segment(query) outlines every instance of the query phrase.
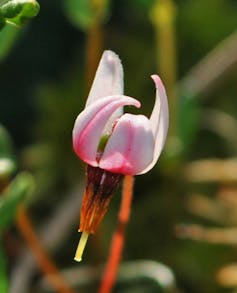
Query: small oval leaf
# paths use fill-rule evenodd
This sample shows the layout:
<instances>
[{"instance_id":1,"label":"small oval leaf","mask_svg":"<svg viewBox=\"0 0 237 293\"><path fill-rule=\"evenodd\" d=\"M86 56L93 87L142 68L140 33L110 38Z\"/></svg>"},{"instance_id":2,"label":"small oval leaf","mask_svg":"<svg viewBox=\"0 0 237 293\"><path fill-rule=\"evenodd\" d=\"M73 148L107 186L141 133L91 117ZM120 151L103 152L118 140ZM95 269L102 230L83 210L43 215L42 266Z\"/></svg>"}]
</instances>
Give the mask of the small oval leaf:
<instances>
[{"instance_id":1,"label":"small oval leaf","mask_svg":"<svg viewBox=\"0 0 237 293\"><path fill-rule=\"evenodd\" d=\"M4 191L0 198L0 232L5 229L13 222L18 206L22 201L26 199L27 196L32 192L34 185L33 177L29 174L24 172L25 173L20 173L8 186Z\"/></svg>"},{"instance_id":2,"label":"small oval leaf","mask_svg":"<svg viewBox=\"0 0 237 293\"><path fill-rule=\"evenodd\" d=\"M9 23L17 25L22 25L28 20L33 17L34 17L39 13L40 7L37 1L31 0L11 0L0 6L0 10L3 17Z\"/></svg>"}]
</instances>

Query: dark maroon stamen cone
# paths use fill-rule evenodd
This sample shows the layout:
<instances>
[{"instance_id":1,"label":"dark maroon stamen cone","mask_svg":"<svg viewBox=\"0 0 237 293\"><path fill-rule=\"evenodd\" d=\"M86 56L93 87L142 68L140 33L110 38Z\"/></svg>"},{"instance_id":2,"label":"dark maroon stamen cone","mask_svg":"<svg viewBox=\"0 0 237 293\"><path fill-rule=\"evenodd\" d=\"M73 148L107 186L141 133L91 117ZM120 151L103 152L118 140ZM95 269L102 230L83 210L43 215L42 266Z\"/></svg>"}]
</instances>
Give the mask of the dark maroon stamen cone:
<instances>
[{"instance_id":1,"label":"dark maroon stamen cone","mask_svg":"<svg viewBox=\"0 0 237 293\"><path fill-rule=\"evenodd\" d=\"M80 217L80 231L90 233L94 233L104 216L108 208L108 206L115 190L124 175L109 172L98 167L93 167L89 165L87 167L87 180L86 187L83 198Z\"/></svg>"}]
</instances>

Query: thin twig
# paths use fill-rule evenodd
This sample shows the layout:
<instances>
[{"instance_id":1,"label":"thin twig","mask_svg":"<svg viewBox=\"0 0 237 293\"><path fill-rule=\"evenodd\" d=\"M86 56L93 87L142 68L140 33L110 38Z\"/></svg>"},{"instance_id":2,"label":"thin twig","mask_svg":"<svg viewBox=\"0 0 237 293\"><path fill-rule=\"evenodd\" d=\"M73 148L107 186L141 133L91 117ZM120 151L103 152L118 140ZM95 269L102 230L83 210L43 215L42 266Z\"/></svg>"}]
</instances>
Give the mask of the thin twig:
<instances>
[{"instance_id":1,"label":"thin twig","mask_svg":"<svg viewBox=\"0 0 237 293\"><path fill-rule=\"evenodd\" d=\"M184 175L186 180L193 182L208 182L231 183L237 183L237 159L235 158L225 160L219 159L208 159L195 161L187 164L184 169Z\"/></svg>"},{"instance_id":2,"label":"thin twig","mask_svg":"<svg viewBox=\"0 0 237 293\"><path fill-rule=\"evenodd\" d=\"M126 226L130 216L131 205L133 196L133 192L134 176L125 176L122 193L122 200L118 217L118 221L116 230L114 233L111 245L110 251L105 270L101 285L98 293L107 293L111 292L115 282L119 264L122 256L123 246L124 246L125 234Z\"/></svg>"},{"instance_id":3,"label":"thin twig","mask_svg":"<svg viewBox=\"0 0 237 293\"><path fill-rule=\"evenodd\" d=\"M64 241L69 234L73 229L77 230L77 220L79 217L79 208L81 204L81 195L83 191L82 186L85 184L81 182L81 183L65 196L65 200L58 204L55 209L51 215L37 232L37 235L39 235L40 241L44 247L48 252L54 251L57 246ZM26 292L33 274L35 273L36 269L36 264L32 254L28 249L25 249L17 260L12 272L11 276L9 293L24 293Z\"/></svg>"},{"instance_id":4,"label":"thin twig","mask_svg":"<svg viewBox=\"0 0 237 293\"><path fill-rule=\"evenodd\" d=\"M46 276L48 280L51 285L57 292L62 293L74 293L74 291L68 287L67 283L60 274L57 268L48 255L39 241L39 239L35 233L33 226L32 226L26 210L24 206L20 206L17 216L17 226L22 235L29 246L33 252L37 260L38 264L42 271Z\"/></svg>"},{"instance_id":5,"label":"thin twig","mask_svg":"<svg viewBox=\"0 0 237 293\"><path fill-rule=\"evenodd\" d=\"M203 95L213 87L218 85L225 75L229 74L236 67L237 63L237 32L235 32L229 36L221 42L189 71L187 75L178 83L179 90L184 93L188 93L195 97L200 97Z\"/></svg>"},{"instance_id":6,"label":"thin twig","mask_svg":"<svg viewBox=\"0 0 237 293\"><path fill-rule=\"evenodd\" d=\"M191 225L180 225L176 227L176 233L179 238L184 238L215 244L221 244L232 245L236 246L237 242L237 229L236 227L224 228L208 228L202 227L204 226L189 224Z\"/></svg>"}]
</instances>

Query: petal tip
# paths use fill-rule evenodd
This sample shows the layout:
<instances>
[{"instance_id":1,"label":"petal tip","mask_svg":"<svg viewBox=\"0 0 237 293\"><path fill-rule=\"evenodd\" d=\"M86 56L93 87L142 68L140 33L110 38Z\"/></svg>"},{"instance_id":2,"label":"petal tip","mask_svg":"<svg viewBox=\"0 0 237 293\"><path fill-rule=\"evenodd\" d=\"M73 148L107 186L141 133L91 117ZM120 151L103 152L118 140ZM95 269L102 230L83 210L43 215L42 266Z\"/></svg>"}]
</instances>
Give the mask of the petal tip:
<instances>
[{"instance_id":1,"label":"petal tip","mask_svg":"<svg viewBox=\"0 0 237 293\"><path fill-rule=\"evenodd\" d=\"M161 86L164 87L163 83L161 79L157 74L153 74L152 76L151 74L151 77L155 83L157 89L158 88Z\"/></svg>"},{"instance_id":2,"label":"petal tip","mask_svg":"<svg viewBox=\"0 0 237 293\"><path fill-rule=\"evenodd\" d=\"M140 108L141 106L141 102L135 99L134 100L134 104L131 104L137 108Z\"/></svg>"},{"instance_id":3,"label":"petal tip","mask_svg":"<svg viewBox=\"0 0 237 293\"><path fill-rule=\"evenodd\" d=\"M95 76L92 86L90 90L88 98L86 103L86 107L105 96L115 95L119 95L123 94L124 87L123 80L123 69L122 64L117 54L110 50L105 50L100 60Z\"/></svg>"},{"instance_id":4,"label":"petal tip","mask_svg":"<svg viewBox=\"0 0 237 293\"><path fill-rule=\"evenodd\" d=\"M110 65L117 63L117 61L120 65L121 61L119 57L116 53L111 50L105 50L102 57L105 61L106 62L109 64L112 64Z\"/></svg>"}]
</instances>

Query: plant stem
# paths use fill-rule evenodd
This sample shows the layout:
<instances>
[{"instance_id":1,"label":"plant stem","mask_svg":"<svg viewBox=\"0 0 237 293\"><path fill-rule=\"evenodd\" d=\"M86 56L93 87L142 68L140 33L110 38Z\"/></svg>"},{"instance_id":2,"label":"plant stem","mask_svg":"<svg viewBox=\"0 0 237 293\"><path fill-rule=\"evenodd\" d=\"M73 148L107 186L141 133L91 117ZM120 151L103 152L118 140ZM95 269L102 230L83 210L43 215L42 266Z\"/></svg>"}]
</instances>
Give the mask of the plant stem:
<instances>
[{"instance_id":1,"label":"plant stem","mask_svg":"<svg viewBox=\"0 0 237 293\"><path fill-rule=\"evenodd\" d=\"M156 50L157 60L159 71L167 90L167 94L169 98L170 119L169 136L172 137L175 135L176 130L175 128L177 116L177 94L175 90L177 65L176 56L176 48L175 27L175 23L176 9L175 4L173 0L155 0L151 13L151 20L153 24L155 33Z\"/></svg>"},{"instance_id":2,"label":"plant stem","mask_svg":"<svg viewBox=\"0 0 237 293\"><path fill-rule=\"evenodd\" d=\"M90 88L93 81L96 70L97 67L101 56L103 39L102 25L97 23L95 23L88 32L87 35L87 42L86 46L87 62L86 66L87 70L87 74L86 81L87 90L88 92Z\"/></svg>"},{"instance_id":3,"label":"plant stem","mask_svg":"<svg viewBox=\"0 0 237 293\"><path fill-rule=\"evenodd\" d=\"M32 251L35 257L40 268L45 275L54 290L59 293L76 293L71 289L69 288L66 282L60 274L60 273L56 266L47 254L40 242L35 232L28 215L25 206L20 206L17 216L17 225L18 229Z\"/></svg>"},{"instance_id":4,"label":"plant stem","mask_svg":"<svg viewBox=\"0 0 237 293\"><path fill-rule=\"evenodd\" d=\"M94 14L94 23L89 29L87 33L87 42L86 46L87 60L87 65L86 63L87 71L87 90L89 90L95 74L100 58L103 48L103 26L104 20L106 16L106 12L108 4L108 0L88 0L90 7Z\"/></svg>"},{"instance_id":5,"label":"plant stem","mask_svg":"<svg viewBox=\"0 0 237 293\"><path fill-rule=\"evenodd\" d=\"M119 264L121 260L124 243L126 227L130 216L131 206L133 195L134 176L125 176L123 184L122 196L122 200L118 217L117 227L114 233L111 244L109 256L107 262L102 280L102 282L98 292L101 293L110 293L113 287L115 282Z\"/></svg>"}]
</instances>

